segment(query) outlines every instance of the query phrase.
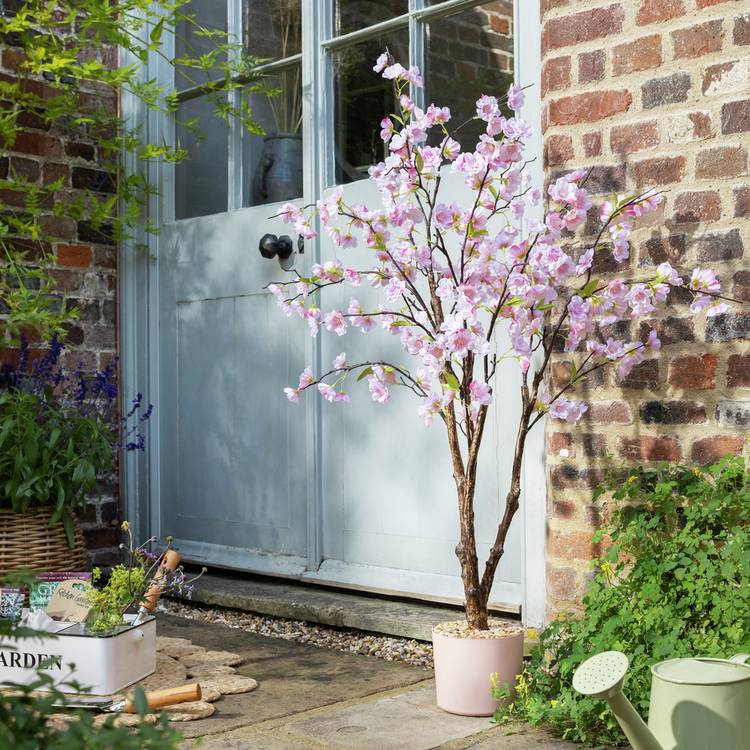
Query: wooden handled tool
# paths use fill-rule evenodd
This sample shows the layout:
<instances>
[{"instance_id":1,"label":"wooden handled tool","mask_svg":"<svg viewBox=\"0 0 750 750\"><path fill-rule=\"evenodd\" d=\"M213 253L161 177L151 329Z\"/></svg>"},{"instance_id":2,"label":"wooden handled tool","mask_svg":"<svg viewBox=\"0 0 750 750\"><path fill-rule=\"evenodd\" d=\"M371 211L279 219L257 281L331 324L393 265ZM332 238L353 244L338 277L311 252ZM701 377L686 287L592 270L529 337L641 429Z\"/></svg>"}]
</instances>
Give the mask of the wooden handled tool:
<instances>
[{"instance_id":1,"label":"wooden handled tool","mask_svg":"<svg viewBox=\"0 0 750 750\"><path fill-rule=\"evenodd\" d=\"M146 693L147 706L151 710L156 710L168 706L186 702L190 702L200 700L202 695L201 689L199 683L192 683L177 687L168 688ZM127 713L135 713L136 711L132 698L127 698L121 710Z\"/></svg>"},{"instance_id":2,"label":"wooden handled tool","mask_svg":"<svg viewBox=\"0 0 750 750\"><path fill-rule=\"evenodd\" d=\"M147 706L151 710L157 710L164 707L181 703L201 700L202 694L199 683L193 683L146 693ZM123 712L128 713L136 713L135 705L133 698L126 698L115 701L108 699L79 697L56 705L66 708L79 708L107 713Z\"/></svg>"},{"instance_id":3,"label":"wooden handled tool","mask_svg":"<svg viewBox=\"0 0 750 750\"><path fill-rule=\"evenodd\" d=\"M175 570L179 564L182 556L177 552L173 550L168 550L164 555L160 566L155 575L136 616L133 625L138 625L150 614L155 610L161 593L161 587L162 581L167 572Z\"/></svg>"}]
</instances>

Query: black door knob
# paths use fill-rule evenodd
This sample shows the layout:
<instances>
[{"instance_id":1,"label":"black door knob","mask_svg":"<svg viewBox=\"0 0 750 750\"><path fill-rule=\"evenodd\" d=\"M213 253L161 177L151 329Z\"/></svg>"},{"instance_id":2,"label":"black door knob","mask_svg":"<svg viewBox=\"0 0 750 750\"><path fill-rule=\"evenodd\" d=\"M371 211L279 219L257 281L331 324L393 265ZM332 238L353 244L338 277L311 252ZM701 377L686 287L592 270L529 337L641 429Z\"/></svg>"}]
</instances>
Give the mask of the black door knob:
<instances>
[{"instance_id":1,"label":"black door knob","mask_svg":"<svg viewBox=\"0 0 750 750\"><path fill-rule=\"evenodd\" d=\"M259 250L262 257L269 259L277 257L282 261L290 257L293 251L293 246L291 238L285 234L279 237L273 234L266 234L260 239L259 246Z\"/></svg>"}]
</instances>

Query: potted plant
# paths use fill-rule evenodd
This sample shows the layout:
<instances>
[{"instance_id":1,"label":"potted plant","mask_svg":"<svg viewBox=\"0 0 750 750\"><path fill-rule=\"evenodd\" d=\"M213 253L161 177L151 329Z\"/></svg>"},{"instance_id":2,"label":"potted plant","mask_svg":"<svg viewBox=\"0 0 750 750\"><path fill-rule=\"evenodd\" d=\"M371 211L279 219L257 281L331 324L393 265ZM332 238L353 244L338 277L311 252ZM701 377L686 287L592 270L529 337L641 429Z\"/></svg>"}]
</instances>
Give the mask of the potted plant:
<instances>
[{"instance_id":1,"label":"potted plant","mask_svg":"<svg viewBox=\"0 0 750 750\"><path fill-rule=\"evenodd\" d=\"M628 239L634 219L653 210L663 200L661 194L618 195L596 207L585 186L587 173L580 170L556 179L549 187L549 204L543 220L518 223L527 208L540 200L540 189L529 182L524 151L530 127L516 115L504 116L501 105L516 113L523 107L523 92L513 84L503 101L485 94L477 102L476 116L486 127L474 149L466 150L451 136L449 108L432 105L423 111L408 97L409 86L422 86L418 69L406 69L383 53L374 69L393 81L400 111L382 120L381 135L391 151L385 161L371 168L370 175L382 196L382 206L347 205L341 188L334 189L315 209L326 232L352 261L331 260L312 267L311 274L270 286L284 312L305 319L314 337L321 328L340 336L352 328L367 332L379 327L398 338L415 366L374 356L367 361L349 362L343 352L324 373L305 368L296 386L285 389L290 402L298 402L301 393L314 388L329 402L348 402L344 386L351 373L366 381L373 400L385 405L393 387L406 387L419 398L418 414L428 426L439 420L445 426L455 482L460 534L456 550L464 589L466 621L438 626L433 633L438 705L450 712L490 716L496 708L489 688L493 672L510 685L522 662L522 633L494 626L487 613L491 587L521 495L521 472L527 434L548 415L575 424L588 409L584 402L571 396L571 390L599 368L615 365L621 378L661 344L654 330L638 341L622 337L615 322L646 320L676 286L693 292L692 310L716 314L726 309L714 273L696 269L686 283L667 262L634 278L598 279L593 269L597 256L613 254L618 263L628 258ZM514 357L521 372L520 411L507 496L489 555L480 569L475 535L474 502L479 457L487 418L500 393L495 373L502 356ZM354 295L346 309L320 309L321 290L344 284L367 284L382 291L381 305L365 310ZM441 170L449 170L465 180L470 195L462 206L441 195ZM554 350L563 350L574 361L568 381L556 388L546 376ZM314 237L313 216L287 203L280 214L304 236ZM586 224L595 209L599 222L591 242L577 242L575 232ZM513 350L503 355L492 346L499 325L507 328ZM355 251L359 236L363 237L365 250Z\"/></svg>"},{"instance_id":2,"label":"potted plant","mask_svg":"<svg viewBox=\"0 0 750 750\"><path fill-rule=\"evenodd\" d=\"M144 407L141 395L136 396L127 415L118 416L118 394L114 364L89 374L80 369L67 373L60 364L63 346L55 336L43 352L31 351L25 339L21 342L17 366L3 365L0 375L0 576L20 566L47 571L83 570L86 563L84 541L75 511L84 505L86 495L94 489L99 477L112 469L120 450L144 450L144 438L138 428L150 417L152 406Z\"/></svg>"}]
</instances>

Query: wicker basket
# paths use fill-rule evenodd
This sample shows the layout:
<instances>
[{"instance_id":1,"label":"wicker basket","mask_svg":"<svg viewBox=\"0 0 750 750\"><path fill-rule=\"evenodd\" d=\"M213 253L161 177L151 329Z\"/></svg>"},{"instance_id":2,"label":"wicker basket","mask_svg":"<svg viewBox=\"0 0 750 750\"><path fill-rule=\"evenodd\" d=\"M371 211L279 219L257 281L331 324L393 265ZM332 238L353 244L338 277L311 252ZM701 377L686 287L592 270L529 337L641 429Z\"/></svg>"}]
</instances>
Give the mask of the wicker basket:
<instances>
[{"instance_id":1,"label":"wicker basket","mask_svg":"<svg viewBox=\"0 0 750 750\"><path fill-rule=\"evenodd\" d=\"M86 551L82 532L78 520L74 520L74 546L70 549L62 522L49 526L51 509L40 508L21 513L8 509L0 509L0 577L5 576L7 572L19 568L29 568L35 571L42 572L82 571L86 569Z\"/></svg>"}]
</instances>

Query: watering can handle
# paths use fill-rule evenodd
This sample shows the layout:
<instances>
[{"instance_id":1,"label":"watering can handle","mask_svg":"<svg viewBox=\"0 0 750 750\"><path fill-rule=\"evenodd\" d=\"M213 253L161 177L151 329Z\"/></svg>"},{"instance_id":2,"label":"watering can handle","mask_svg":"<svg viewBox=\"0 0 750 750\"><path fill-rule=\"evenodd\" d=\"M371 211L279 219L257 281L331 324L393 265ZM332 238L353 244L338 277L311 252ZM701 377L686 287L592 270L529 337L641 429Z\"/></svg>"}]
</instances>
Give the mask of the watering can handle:
<instances>
[{"instance_id":1,"label":"watering can handle","mask_svg":"<svg viewBox=\"0 0 750 750\"><path fill-rule=\"evenodd\" d=\"M746 653L740 653L731 657L728 661L739 664L745 664L750 658L750 654Z\"/></svg>"}]
</instances>

